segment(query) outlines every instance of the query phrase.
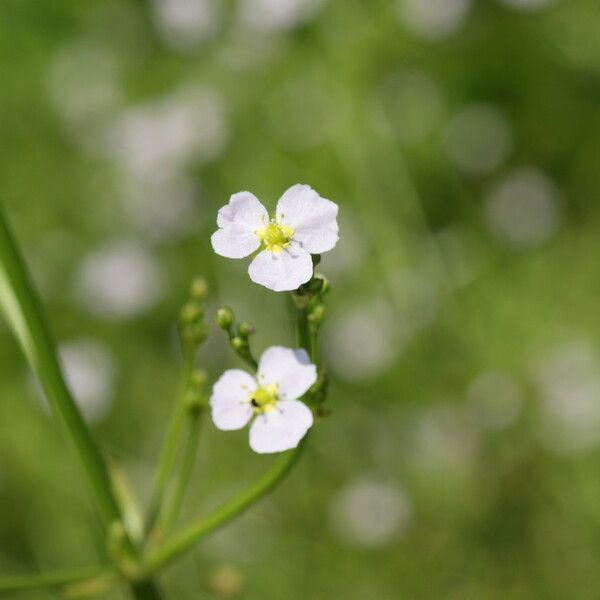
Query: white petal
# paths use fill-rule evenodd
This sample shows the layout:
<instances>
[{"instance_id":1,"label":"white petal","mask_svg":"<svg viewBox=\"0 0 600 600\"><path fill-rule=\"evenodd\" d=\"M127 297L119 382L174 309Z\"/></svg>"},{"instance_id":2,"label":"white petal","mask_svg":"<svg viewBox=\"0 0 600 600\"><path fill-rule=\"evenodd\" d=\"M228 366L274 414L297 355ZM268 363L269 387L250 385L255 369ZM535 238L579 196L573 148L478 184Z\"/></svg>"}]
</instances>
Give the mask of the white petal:
<instances>
[{"instance_id":1,"label":"white petal","mask_svg":"<svg viewBox=\"0 0 600 600\"><path fill-rule=\"evenodd\" d=\"M297 400L278 401L276 408L269 412L257 417L251 426L249 440L251 449L258 453L272 453L284 451L296 447L313 423L313 417L309 408L303 403Z\"/></svg>"},{"instance_id":2,"label":"white petal","mask_svg":"<svg viewBox=\"0 0 600 600\"><path fill-rule=\"evenodd\" d=\"M237 369L233 369L225 371L214 385L210 401L212 412L212 419L218 429L225 430L239 429L245 426L253 415L253 410L249 396L256 389L257 384L254 378L244 371Z\"/></svg>"},{"instance_id":3,"label":"white petal","mask_svg":"<svg viewBox=\"0 0 600 600\"><path fill-rule=\"evenodd\" d=\"M217 225L221 228L229 227L234 225L245 226L253 231L258 228L263 227L269 222L267 211L260 201L250 192L244 191L233 194L230 198L229 203L220 209L217 216Z\"/></svg>"},{"instance_id":4,"label":"white petal","mask_svg":"<svg viewBox=\"0 0 600 600\"><path fill-rule=\"evenodd\" d=\"M313 266L310 254L295 243L291 243L288 247L278 252L262 251L256 256L249 266L248 272L252 281L275 291L289 291L297 289L301 285L309 281L313 273Z\"/></svg>"},{"instance_id":5,"label":"white petal","mask_svg":"<svg viewBox=\"0 0 600 600\"><path fill-rule=\"evenodd\" d=\"M212 235L211 242L216 253L229 258L242 258L254 252L260 245L260 241L254 232L263 227L269 222L268 214L265 208L255 196L248 192L239 192L231 196L229 203L218 211L217 222L220 229Z\"/></svg>"},{"instance_id":6,"label":"white petal","mask_svg":"<svg viewBox=\"0 0 600 600\"><path fill-rule=\"evenodd\" d=\"M282 196L278 202L276 212L276 218L291 226L294 231L293 239L301 244L310 254L318 254L332 249L338 241L338 227L337 220L338 208L337 204L320 197L318 193L309 186L298 184L288 189Z\"/></svg>"},{"instance_id":7,"label":"white petal","mask_svg":"<svg viewBox=\"0 0 600 600\"><path fill-rule=\"evenodd\" d=\"M254 233L239 229L239 228L232 227L218 230L212 234L211 241L214 251L220 255L229 258L244 258L259 248L261 242Z\"/></svg>"},{"instance_id":8,"label":"white petal","mask_svg":"<svg viewBox=\"0 0 600 600\"><path fill-rule=\"evenodd\" d=\"M266 350L260 358L258 369L258 380L260 385L268 385L274 383L278 385L278 395L281 400L292 400L300 397L317 381L317 370L315 365L311 364L308 354L302 349L293 349L277 346L273 346Z\"/></svg>"}]
</instances>

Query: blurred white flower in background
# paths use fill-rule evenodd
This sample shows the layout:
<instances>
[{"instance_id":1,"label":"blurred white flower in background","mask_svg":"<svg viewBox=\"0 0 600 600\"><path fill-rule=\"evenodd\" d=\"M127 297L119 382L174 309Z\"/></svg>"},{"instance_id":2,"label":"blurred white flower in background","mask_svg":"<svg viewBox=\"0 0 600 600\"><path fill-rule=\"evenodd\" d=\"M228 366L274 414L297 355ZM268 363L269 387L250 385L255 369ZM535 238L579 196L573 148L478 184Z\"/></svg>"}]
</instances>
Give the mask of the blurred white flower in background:
<instances>
[{"instance_id":1,"label":"blurred white flower in background","mask_svg":"<svg viewBox=\"0 0 600 600\"><path fill-rule=\"evenodd\" d=\"M395 362L411 339L429 326L436 316L438 307L438 296L436 283L423 271L405 268L389 273L386 283L388 288L387 296L380 293L369 299L365 299L356 306L346 307L333 314L323 332L323 349L331 366L339 376L349 381L367 380L384 374Z\"/></svg>"},{"instance_id":2,"label":"blurred white flower in background","mask_svg":"<svg viewBox=\"0 0 600 600\"><path fill-rule=\"evenodd\" d=\"M47 75L47 85L50 98L64 121L69 126L89 125L88 121L105 116L118 107L122 100L120 81L120 65L117 57L111 49L86 39L78 39L64 46L50 59Z\"/></svg>"},{"instance_id":3,"label":"blurred white flower in background","mask_svg":"<svg viewBox=\"0 0 600 600\"><path fill-rule=\"evenodd\" d=\"M351 482L332 499L329 511L330 522L332 529L345 544L362 548L374 549L384 546L394 541L406 532L412 517L412 509L410 500L403 488L396 483L382 480L372 477L363 476Z\"/></svg>"},{"instance_id":4,"label":"blurred white flower in background","mask_svg":"<svg viewBox=\"0 0 600 600\"><path fill-rule=\"evenodd\" d=\"M515 422L521 413L523 402L523 392L518 381L509 374L499 371L486 371L477 376L471 383L467 390L467 401L478 424L483 427L495 430L507 428Z\"/></svg>"},{"instance_id":5,"label":"blurred white flower in background","mask_svg":"<svg viewBox=\"0 0 600 600\"><path fill-rule=\"evenodd\" d=\"M551 238L556 232L560 224L561 208L561 196L558 188L547 175L535 168L520 168L509 173L492 189L485 202L484 215L487 227L498 240L511 247L524 248L540 246Z\"/></svg>"},{"instance_id":6,"label":"blurred white flower in background","mask_svg":"<svg viewBox=\"0 0 600 600\"><path fill-rule=\"evenodd\" d=\"M199 219L199 212L195 203L195 199L198 194L197 186L194 180L182 174L166 174L165 176L137 178L128 178L124 183L121 198L125 216L133 226L154 242L171 242L176 241L192 233L197 228Z\"/></svg>"},{"instance_id":7,"label":"blurred white flower in background","mask_svg":"<svg viewBox=\"0 0 600 600\"><path fill-rule=\"evenodd\" d=\"M401 344L429 326L433 321L437 313L439 304L438 283L430 273L430 268L427 264L423 264L398 269L388 274L388 284L392 292L391 296L395 315L393 321L396 338Z\"/></svg>"},{"instance_id":8,"label":"blurred white flower in background","mask_svg":"<svg viewBox=\"0 0 600 600\"><path fill-rule=\"evenodd\" d=\"M412 448L410 455L416 467L424 471L449 469L461 471L469 468L475 459L479 448L480 432L473 422L469 414L451 405L438 405L426 409L420 414L412 432Z\"/></svg>"},{"instance_id":9,"label":"blurred white flower in background","mask_svg":"<svg viewBox=\"0 0 600 600\"><path fill-rule=\"evenodd\" d=\"M108 414L112 406L114 389L117 371L112 355L105 345L93 339L80 339L61 344L59 348L59 359L62 366L66 382L74 398L84 417L88 422L93 423L100 421ZM45 410L49 410L47 400L39 382L35 381L35 391L38 398Z\"/></svg>"},{"instance_id":10,"label":"blurred white flower in background","mask_svg":"<svg viewBox=\"0 0 600 600\"><path fill-rule=\"evenodd\" d=\"M533 361L532 373L539 395L539 431L540 439L548 449L560 453L564 453L589 450L600 445L600 355L592 343L584 339L575 339L557 345L545 351Z\"/></svg>"},{"instance_id":11,"label":"blurred white flower in background","mask_svg":"<svg viewBox=\"0 0 600 600\"><path fill-rule=\"evenodd\" d=\"M499 0L499 2L505 5L517 10L528 11L533 11L548 8L555 4L558 0Z\"/></svg>"},{"instance_id":12,"label":"blurred white flower in background","mask_svg":"<svg viewBox=\"0 0 600 600\"><path fill-rule=\"evenodd\" d=\"M228 39L226 43L218 47L219 60L228 67L235 71L246 72L252 71L260 68L271 62L275 62L281 55L282 48L286 47L286 41L283 37L264 35L257 35L254 30L239 27Z\"/></svg>"},{"instance_id":13,"label":"blurred white flower in background","mask_svg":"<svg viewBox=\"0 0 600 600\"><path fill-rule=\"evenodd\" d=\"M215 90L199 86L191 86L176 91L157 99L125 109L115 117L107 132L105 150L130 174L140 177L154 175L158 172L171 173L197 162L210 162L220 155L229 140L229 129L224 101Z\"/></svg>"},{"instance_id":14,"label":"blurred white flower in background","mask_svg":"<svg viewBox=\"0 0 600 600\"><path fill-rule=\"evenodd\" d=\"M445 109L441 90L438 85L428 73L422 71L409 69L400 69L391 74L385 81L382 89L384 105L395 132L399 139L405 144L419 143L436 131L443 118Z\"/></svg>"},{"instance_id":15,"label":"blurred white flower in background","mask_svg":"<svg viewBox=\"0 0 600 600\"><path fill-rule=\"evenodd\" d=\"M324 331L324 351L327 357L327 361L339 376L349 381L357 381L377 377L386 371L395 361L402 346L396 338L394 325L394 314L390 307L382 300L376 299L370 302L366 302L333 316Z\"/></svg>"},{"instance_id":16,"label":"blurred white flower in background","mask_svg":"<svg viewBox=\"0 0 600 600\"><path fill-rule=\"evenodd\" d=\"M323 3L323 0L239 0L239 18L243 26L262 32L272 32L288 30L298 26L311 19Z\"/></svg>"},{"instance_id":17,"label":"blurred white flower in background","mask_svg":"<svg viewBox=\"0 0 600 600\"><path fill-rule=\"evenodd\" d=\"M504 162L510 151L512 144L512 133L509 121L501 112L492 105L484 104L475 104L465 107L451 119L446 128L445 137L445 146L450 158L457 167L465 173L483 175L490 173Z\"/></svg>"},{"instance_id":18,"label":"blurred white flower in background","mask_svg":"<svg viewBox=\"0 0 600 600\"><path fill-rule=\"evenodd\" d=\"M435 232L433 239L434 246L430 249L430 261L434 261L444 269L443 278L450 282L452 290L458 290L470 284L487 272L490 262L489 250L488 245L481 238L480 232L471 226L462 224L448 226Z\"/></svg>"},{"instance_id":19,"label":"blurred white flower in background","mask_svg":"<svg viewBox=\"0 0 600 600\"><path fill-rule=\"evenodd\" d=\"M91 422L101 420L109 411L112 405L112 395L115 382L116 368L111 354L105 346L96 341L84 339L61 345L59 350L61 362L63 366L66 380L85 418Z\"/></svg>"},{"instance_id":20,"label":"blurred white flower in background","mask_svg":"<svg viewBox=\"0 0 600 600\"><path fill-rule=\"evenodd\" d=\"M397 0L397 12L400 18L412 33L427 40L437 40L446 38L459 30L467 19L471 5L471 0Z\"/></svg>"},{"instance_id":21,"label":"blurred white flower in background","mask_svg":"<svg viewBox=\"0 0 600 600\"><path fill-rule=\"evenodd\" d=\"M110 319L124 319L134 317L150 309L161 297L163 290L163 275L157 262L145 247L127 239L107 243L95 249L84 257L78 267L75 276L75 292L78 300L84 309L99 316Z\"/></svg>"},{"instance_id":22,"label":"blurred white flower in background","mask_svg":"<svg viewBox=\"0 0 600 600\"><path fill-rule=\"evenodd\" d=\"M178 51L187 51L195 48L200 43L214 35L218 29L221 13L222 3L218 0L153 0L152 6L155 26L160 37L166 46Z\"/></svg>"}]
</instances>

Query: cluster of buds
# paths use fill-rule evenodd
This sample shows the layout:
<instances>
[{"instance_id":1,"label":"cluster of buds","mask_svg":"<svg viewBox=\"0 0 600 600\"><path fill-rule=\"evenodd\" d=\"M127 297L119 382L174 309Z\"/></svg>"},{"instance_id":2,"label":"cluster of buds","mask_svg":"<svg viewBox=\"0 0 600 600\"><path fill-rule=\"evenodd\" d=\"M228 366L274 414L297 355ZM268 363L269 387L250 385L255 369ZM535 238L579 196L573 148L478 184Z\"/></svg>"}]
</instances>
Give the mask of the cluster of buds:
<instances>
[{"instance_id":1,"label":"cluster of buds","mask_svg":"<svg viewBox=\"0 0 600 600\"><path fill-rule=\"evenodd\" d=\"M206 281L202 278L198 278L193 281L190 287L189 298L180 311L179 320L179 333L181 342L185 349L189 349L194 350L204 342L209 332L209 328L204 318L205 312L205 301L207 296L208 288Z\"/></svg>"},{"instance_id":2,"label":"cluster of buds","mask_svg":"<svg viewBox=\"0 0 600 600\"><path fill-rule=\"evenodd\" d=\"M232 310L227 307L221 307L216 314L215 321L218 327L226 332L228 336L231 348L244 360L256 368L257 364L252 354L250 346L250 338L255 332L255 328L247 322L236 323L236 319Z\"/></svg>"},{"instance_id":3,"label":"cluster of buds","mask_svg":"<svg viewBox=\"0 0 600 600\"><path fill-rule=\"evenodd\" d=\"M188 382L184 400L185 402L186 409L189 413L198 414L202 412L208 408L208 398L206 392L206 386L208 379L207 373L201 369L195 369Z\"/></svg>"}]
</instances>

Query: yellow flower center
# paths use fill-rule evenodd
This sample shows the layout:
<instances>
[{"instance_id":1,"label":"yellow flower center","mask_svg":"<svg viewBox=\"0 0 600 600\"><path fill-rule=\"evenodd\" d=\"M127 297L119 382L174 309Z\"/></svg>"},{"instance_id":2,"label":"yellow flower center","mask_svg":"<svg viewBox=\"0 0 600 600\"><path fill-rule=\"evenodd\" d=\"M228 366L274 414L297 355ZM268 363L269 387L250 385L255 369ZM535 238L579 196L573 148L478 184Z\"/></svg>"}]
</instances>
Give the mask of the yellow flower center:
<instances>
[{"instance_id":1,"label":"yellow flower center","mask_svg":"<svg viewBox=\"0 0 600 600\"><path fill-rule=\"evenodd\" d=\"M277 384L272 384L265 386L260 386L250 394L250 400L256 414L268 413L275 408L277 400L277 394L278 388Z\"/></svg>"},{"instance_id":2,"label":"yellow flower center","mask_svg":"<svg viewBox=\"0 0 600 600\"><path fill-rule=\"evenodd\" d=\"M255 231L256 236L262 241L266 250L274 253L278 253L289 245L291 237L293 236L294 230L289 226L272 220L269 224L262 228Z\"/></svg>"}]
</instances>

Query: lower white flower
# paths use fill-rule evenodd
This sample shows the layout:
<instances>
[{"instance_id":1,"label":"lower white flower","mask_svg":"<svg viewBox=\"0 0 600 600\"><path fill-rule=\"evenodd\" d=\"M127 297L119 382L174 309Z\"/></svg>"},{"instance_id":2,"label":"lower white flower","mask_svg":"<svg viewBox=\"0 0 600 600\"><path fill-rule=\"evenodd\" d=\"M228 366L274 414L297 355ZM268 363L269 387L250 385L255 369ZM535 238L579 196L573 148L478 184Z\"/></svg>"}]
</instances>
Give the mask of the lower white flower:
<instances>
[{"instance_id":1,"label":"lower white flower","mask_svg":"<svg viewBox=\"0 0 600 600\"><path fill-rule=\"evenodd\" d=\"M228 204L219 210L217 218L218 230L210 237L215 253L228 258L243 258L261 249L250 265L248 272L253 281L275 291L290 291L309 281L313 273L311 254L320 254L332 249L338 241L337 204L323 198L308 185L297 184L288 189L278 201L274 217L270 219L267 211L260 201L250 192L240 192L232 195Z\"/></svg>"},{"instance_id":2,"label":"lower white flower","mask_svg":"<svg viewBox=\"0 0 600 600\"><path fill-rule=\"evenodd\" d=\"M234 430L241 429L253 418L249 439L251 448L258 453L272 453L284 451L296 447L312 425L313 419L311 410L299 399L317 380L317 367L311 363L306 351L275 346L266 350L260 359L256 378L241 369L226 370L214 385L210 402L213 422L220 430Z\"/></svg>"}]
</instances>

